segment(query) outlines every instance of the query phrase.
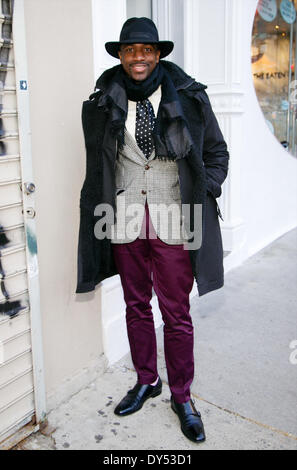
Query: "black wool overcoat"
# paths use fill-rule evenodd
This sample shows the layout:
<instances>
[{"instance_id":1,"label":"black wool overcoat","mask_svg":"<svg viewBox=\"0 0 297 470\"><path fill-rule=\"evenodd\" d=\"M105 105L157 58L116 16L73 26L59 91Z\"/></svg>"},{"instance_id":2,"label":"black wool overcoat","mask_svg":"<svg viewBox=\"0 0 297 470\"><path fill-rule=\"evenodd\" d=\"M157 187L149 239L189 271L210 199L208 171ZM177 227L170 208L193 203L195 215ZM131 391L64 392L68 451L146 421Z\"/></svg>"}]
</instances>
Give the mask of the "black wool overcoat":
<instances>
[{"instance_id":1,"label":"black wool overcoat","mask_svg":"<svg viewBox=\"0 0 297 470\"><path fill-rule=\"evenodd\" d=\"M220 212L216 199L221 195L221 186L227 175L229 154L222 134L205 90L207 86L195 81L176 65L163 59L162 64L169 72L176 88L194 145L187 157L177 160L182 204L202 204L202 243L200 248L189 251L194 276L197 283L198 292L200 296L223 286L224 282L222 241L219 220ZM96 83L97 91L90 96L89 100L84 101L82 109L82 120L86 150L86 175L80 195L80 221L78 247L77 280L76 294L92 291L99 282L118 273L114 260L110 239L106 238L99 240L94 236L94 226L101 217L94 215L94 208L101 203L111 204L115 210L116 187L115 180L115 167L117 143L110 129L110 109L104 97L106 91L112 82L113 77L120 66L116 66L104 72Z\"/></svg>"}]
</instances>

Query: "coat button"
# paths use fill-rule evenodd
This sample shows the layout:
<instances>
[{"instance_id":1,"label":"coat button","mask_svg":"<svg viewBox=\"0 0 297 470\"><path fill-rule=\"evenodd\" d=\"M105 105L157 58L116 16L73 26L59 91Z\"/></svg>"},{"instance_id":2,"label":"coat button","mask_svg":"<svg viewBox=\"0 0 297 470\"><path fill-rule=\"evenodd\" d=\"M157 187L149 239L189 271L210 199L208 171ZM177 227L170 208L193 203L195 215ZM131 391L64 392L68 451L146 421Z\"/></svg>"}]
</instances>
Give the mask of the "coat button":
<instances>
[{"instance_id":1,"label":"coat button","mask_svg":"<svg viewBox=\"0 0 297 470\"><path fill-rule=\"evenodd\" d=\"M147 170L151 168L150 167L147 163L145 166L146 171Z\"/></svg>"},{"instance_id":2,"label":"coat button","mask_svg":"<svg viewBox=\"0 0 297 470\"><path fill-rule=\"evenodd\" d=\"M143 192L141 193L145 195L147 192L144 190L140 191Z\"/></svg>"}]
</instances>

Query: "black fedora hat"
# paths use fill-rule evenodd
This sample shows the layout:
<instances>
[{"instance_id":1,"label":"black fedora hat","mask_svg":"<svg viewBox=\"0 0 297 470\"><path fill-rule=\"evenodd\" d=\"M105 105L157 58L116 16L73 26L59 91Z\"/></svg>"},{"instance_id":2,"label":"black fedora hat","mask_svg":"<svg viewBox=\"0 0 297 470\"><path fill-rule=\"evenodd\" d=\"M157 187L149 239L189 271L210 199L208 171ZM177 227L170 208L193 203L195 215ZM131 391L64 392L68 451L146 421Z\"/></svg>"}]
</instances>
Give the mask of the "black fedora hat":
<instances>
[{"instance_id":1,"label":"black fedora hat","mask_svg":"<svg viewBox=\"0 0 297 470\"><path fill-rule=\"evenodd\" d=\"M159 41L158 31L154 23L151 19L143 17L139 18L134 17L128 19L123 26L120 34L120 38L118 42L109 42L105 43L106 51L115 58L119 58L118 53L121 44L157 44L160 51L161 51L160 58L163 58L170 54L174 47L174 43L170 41Z\"/></svg>"}]
</instances>

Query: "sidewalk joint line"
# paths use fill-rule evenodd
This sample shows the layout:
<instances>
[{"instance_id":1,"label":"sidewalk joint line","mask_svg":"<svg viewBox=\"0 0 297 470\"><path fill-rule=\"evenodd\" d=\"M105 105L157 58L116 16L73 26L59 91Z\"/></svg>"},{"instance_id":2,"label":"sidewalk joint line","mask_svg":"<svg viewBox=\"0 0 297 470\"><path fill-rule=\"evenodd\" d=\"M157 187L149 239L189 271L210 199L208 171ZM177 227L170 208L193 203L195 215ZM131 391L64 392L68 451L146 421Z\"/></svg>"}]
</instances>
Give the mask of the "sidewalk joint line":
<instances>
[{"instance_id":1,"label":"sidewalk joint line","mask_svg":"<svg viewBox=\"0 0 297 470\"><path fill-rule=\"evenodd\" d=\"M196 394L191 392L191 396L192 394L197 399L216 407L217 408L223 411L245 420L257 425L278 433L297 441L297 436L296 436L292 434L278 429L272 426L260 422L248 417L241 415L241 414L223 407L214 403L211 402Z\"/></svg>"},{"instance_id":2,"label":"sidewalk joint line","mask_svg":"<svg viewBox=\"0 0 297 470\"><path fill-rule=\"evenodd\" d=\"M233 415L251 423L252 423L283 435L284 436L292 439L296 441L297 441L297 436L294 435L290 433L280 430L274 427L257 421L251 418L249 418L238 413L211 402L200 396L192 392L191 391L191 395L197 399L209 404L223 411ZM118 367L125 367L125 369L135 373L135 370L125 365L121 365ZM169 388L169 386L168 382L162 379L162 382L166 384Z\"/></svg>"}]
</instances>

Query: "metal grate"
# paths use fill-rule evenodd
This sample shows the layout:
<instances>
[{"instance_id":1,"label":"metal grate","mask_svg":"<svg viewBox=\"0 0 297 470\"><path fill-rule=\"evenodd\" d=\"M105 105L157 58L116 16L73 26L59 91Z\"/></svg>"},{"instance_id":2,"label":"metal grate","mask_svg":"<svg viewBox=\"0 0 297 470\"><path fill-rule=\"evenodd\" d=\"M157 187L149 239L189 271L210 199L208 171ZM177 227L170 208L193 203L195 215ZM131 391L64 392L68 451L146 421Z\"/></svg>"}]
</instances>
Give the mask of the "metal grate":
<instances>
[{"instance_id":1,"label":"metal grate","mask_svg":"<svg viewBox=\"0 0 297 470\"><path fill-rule=\"evenodd\" d=\"M8 0L1 0L1 13L0 17L1 27L0 50L0 290L0 321L6 316L13 317L28 306L28 301L23 304L24 298L19 299L27 289L25 276L19 274L26 272L26 266L13 265L19 260L10 257L11 265L5 257L5 248L9 248L24 241L24 222L20 204L22 199L21 188L21 171L18 151L18 131L16 101L16 94L14 74L13 42L12 37L12 3ZM7 270L10 274L7 279Z\"/></svg>"},{"instance_id":2,"label":"metal grate","mask_svg":"<svg viewBox=\"0 0 297 470\"><path fill-rule=\"evenodd\" d=\"M19 138L13 39L12 34L12 3L8 0L0 0L0 22L1 26L0 49L0 443L11 436L15 431L29 422L35 414L31 327L26 256L26 242L23 211L22 176L19 142Z\"/></svg>"}]
</instances>

